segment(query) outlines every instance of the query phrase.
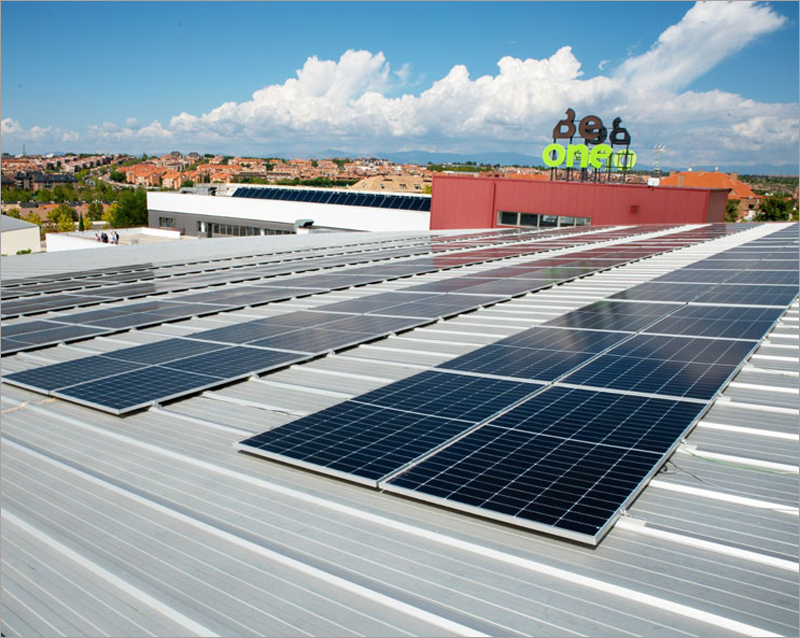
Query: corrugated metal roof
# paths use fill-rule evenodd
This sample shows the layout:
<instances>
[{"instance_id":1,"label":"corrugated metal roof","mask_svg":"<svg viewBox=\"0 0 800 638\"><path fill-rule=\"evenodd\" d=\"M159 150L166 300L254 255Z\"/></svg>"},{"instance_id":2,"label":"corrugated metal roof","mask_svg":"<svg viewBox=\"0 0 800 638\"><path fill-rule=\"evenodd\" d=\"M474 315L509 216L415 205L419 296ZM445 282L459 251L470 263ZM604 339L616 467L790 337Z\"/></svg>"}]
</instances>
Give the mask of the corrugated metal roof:
<instances>
[{"instance_id":1,"label":"corrugated metal roof","mask_svg":"<svg viewBox=\"0 0 800 638\"><path fill-rule=\"evenodd\" d=\"M772 231L761 226L744 233L636 263L263 376L120 418L2 384L2 626L4 635L543 635L640 635L645 636L796 635L798 631L798 488L797 301L670 461L598 547L586 547L379 492L233 451L235 441L406 376L718 251ZM409 285L407 279L83 341L2 358L4 373L232 323ZM465 273L460 270L415 277L414 283Z\"/></svg>"}]
</instances>

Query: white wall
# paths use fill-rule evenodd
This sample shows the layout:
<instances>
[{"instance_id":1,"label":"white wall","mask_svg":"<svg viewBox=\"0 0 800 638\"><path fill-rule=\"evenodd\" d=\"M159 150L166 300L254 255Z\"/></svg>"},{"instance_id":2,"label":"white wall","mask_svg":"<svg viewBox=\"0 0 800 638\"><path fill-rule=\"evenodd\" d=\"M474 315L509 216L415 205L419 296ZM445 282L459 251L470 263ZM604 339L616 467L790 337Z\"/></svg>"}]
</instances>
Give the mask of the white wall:
<instances>
[{"instance_id":1,"label":"white wall","mask_svg":"<svg viewBox=\"0 0 800 638\"><path fill-rule=\"evenodd\" d=\"M147 205L149 211L182 213L230 218L240 218L268 222L278 222L290 224L301 218L313 218L315 226L320 226L352 230L375 231L409 231L430 230L430 213L426 211L410 211L277 200L266 200L160 192L147 192Z\"/></svg>"},{"instance_id":2,"label":"white wall","mask_svg":"<svg viewBox=\"0 0 800 638\"><path fill-rule=\"evenodd\" d=\"M4 231L0 237L0 252L4 255L14 255L21 250L31 250L31 252L40 252L41 248L39 226Z\"/></svg>"},{"instance_id":3,"label":"white wall","mask_svg":"<svg viewBox=\"0 0 800 638\"><path fill-rule=\"evenodd\" d=\"M94 231L86 231L83 233L47 233L45 238L46 244L46 249L48 253L73 250L116 247L111 244L98 242L94 239Z\"/></svg>"}]
</instances>

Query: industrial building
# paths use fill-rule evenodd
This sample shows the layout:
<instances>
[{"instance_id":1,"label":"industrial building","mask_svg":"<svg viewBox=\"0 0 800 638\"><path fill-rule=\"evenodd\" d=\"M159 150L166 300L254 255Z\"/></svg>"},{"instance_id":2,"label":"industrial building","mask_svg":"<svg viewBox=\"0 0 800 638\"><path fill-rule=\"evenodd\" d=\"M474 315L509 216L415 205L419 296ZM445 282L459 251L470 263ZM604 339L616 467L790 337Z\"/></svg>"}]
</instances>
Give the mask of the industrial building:
<instances>
[{"instance_id":1,"label":"industrial building","mask_svg":"<svg viewBox=\"0 0 800 638\"><path fill-rule=\"evenodd\" d=\"M269 235L295 232L295 222L300 219L312 220L314 228L319 230L378 231L411 231L429 230L430 196L413 194L376 193L338 189L323 189L271 186L219 185L214 196L183 193L147 192L148 225L152 227L175 228L186 234L204 237Z\"/></svg>"},{"instance_id":2,"label":"industrial building","mask_svg":"<svg viewBox=\"0 0 800 638\"><path fill-rule=\"evenodd\" d=\"M569 226L623 224L706 223L723 221L729 188L703 188L567 181L526 180L451 174L433 177L433 195L283 187L219 185L215 196L153 192L148 193L149 226L176 228L187 234L208 237L294 233L297 219L312 219L317 230L387 231L497 228L548 228Z\"/></svg>"},{"instance_id":3,"label":"industrial building","mask_svg":"<svg viewBox=\"0 0 800 638\"><path fill-rule=\"evenodd\" d=\"M723 222L728 192L727 188L698 188L570 181L519 180L499 178L450 175L434 175L430 229L523 227L528 228L544 228L578 225L685 223Z\"/></svg>"},{"instance_id":4,"label":"industrial building","mask_svg":"<svg viewBox=\"0 0 800 638\"><path fill-rule=\"evenodd\" d=\"M720 224L600 226L553 229L311 234L118 247L100 267L92 250L0 260L2 303L2 632L5 636L258 635L325 636L790 636L798 634L798 224ZM558 501L545 485L525 484L529 508L512 517L507 482L520 468L519 457L483 467L499 499L477 505L463 466L447 464L469 441L522 433L532 441L564 441L571 451L541 465L533 448L527 466L573 479L572 490L588 490L578 475L597 466L576 449L585 447L649 458L642 483L614 482L621 498L594 538L568 513L544 523ZM345 427L360 422L364 433L422 423L434 438L350 439L324 449L308 438L297 448L274 451L282 436L338 421ZM568 398L586 395L579 418L560 418L547 433L529 430L534 418L550 418ZM460 473L463 490L435 497L422 479L433 462L450 481ZM603 440L635 414L643 427L633 441ZM385 464L379 481L362 479L371 458ZM570 436L563 431L590 422L593 430ZM640 408L611 410L618 400Z\"/></svg>"}]
</instances>

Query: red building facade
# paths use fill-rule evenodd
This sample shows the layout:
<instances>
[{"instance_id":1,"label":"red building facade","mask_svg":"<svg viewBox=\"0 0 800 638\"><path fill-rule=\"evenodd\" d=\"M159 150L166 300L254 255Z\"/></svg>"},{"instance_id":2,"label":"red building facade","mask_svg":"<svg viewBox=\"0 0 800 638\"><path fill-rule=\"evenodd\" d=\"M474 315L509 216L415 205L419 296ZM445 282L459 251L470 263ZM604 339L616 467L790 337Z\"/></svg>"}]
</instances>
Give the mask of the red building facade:
<instances>
[{"instance_id":1,"label":"red building facade","mask_svg":"<svg viewBox=\"0 0 800 638\"><path fill-rule=\"evenodd\" d=\"M447 175L434 175L433 180L430 230L517 226L596 225L621 224L703 223L724 221L728 189L716 189L555 181L535 181L500 178Z\"/></svg>"}]
</instances>

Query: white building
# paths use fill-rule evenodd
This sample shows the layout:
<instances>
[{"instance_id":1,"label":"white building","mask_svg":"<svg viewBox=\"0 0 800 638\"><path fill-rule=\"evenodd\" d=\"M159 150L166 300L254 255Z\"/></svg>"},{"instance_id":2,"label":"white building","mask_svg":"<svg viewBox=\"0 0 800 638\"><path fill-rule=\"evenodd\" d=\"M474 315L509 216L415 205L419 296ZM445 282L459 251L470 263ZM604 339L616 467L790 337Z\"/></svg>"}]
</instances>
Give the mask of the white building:
<instances>
[{"instance_id":1,"label":"white building","mask_svg":"<svg viewBox=\"0 0 800 638\"><path fill-rule=\"evenodd\" d=\"M4 215L0 215L0 251L4 255L15 255L21 251L40 252L41 248L39 227L37 225L12 217Z\"/></svg>"},{"instance_id":2,"label":"white building","mask_svg":"<svg viewBox=\"0 0 800 638\"><path fill-rule=\"evenodd\" d=\"M413 231L428 230L430 226L430 195L358 192L341 189L323 189L271 186L232 185L218 190L216 196L183 193L147 192L148 226L179 229L185 234L209 237L222 236L243 236L294 233L296 220L311 219L316 229L360 231Z\"/></svg>"}]
</instances>

